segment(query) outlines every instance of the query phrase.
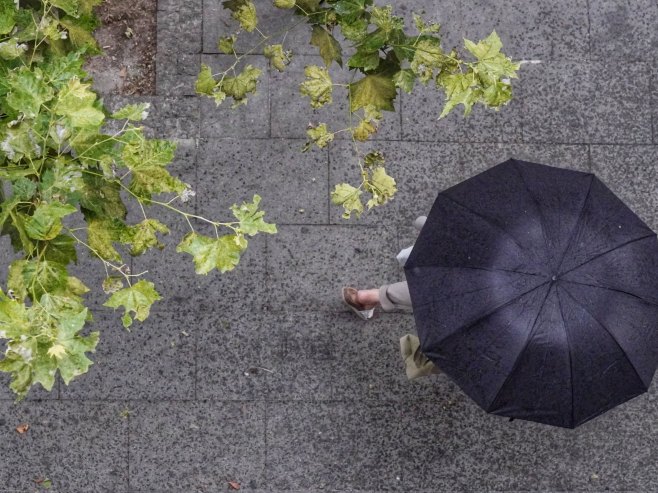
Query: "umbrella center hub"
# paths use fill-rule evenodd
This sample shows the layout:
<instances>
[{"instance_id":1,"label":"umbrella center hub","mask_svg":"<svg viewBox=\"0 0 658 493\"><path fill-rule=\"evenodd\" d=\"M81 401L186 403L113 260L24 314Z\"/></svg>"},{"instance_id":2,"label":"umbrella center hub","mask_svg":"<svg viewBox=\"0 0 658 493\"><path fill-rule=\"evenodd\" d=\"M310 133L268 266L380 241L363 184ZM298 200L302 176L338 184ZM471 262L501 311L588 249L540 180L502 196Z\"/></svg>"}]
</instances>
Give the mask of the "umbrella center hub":
<instances>
[{"instance_id":1,"label":"umbrella center hub","mask_svg":"<svg viewBox=\"0 0 658 493\"><path fill-rule=\"evenodd\" d=\"M557 282L557 275L554 275L551 277L551 281L555 282L556 280Z\"/></svg>"}]
</instances>

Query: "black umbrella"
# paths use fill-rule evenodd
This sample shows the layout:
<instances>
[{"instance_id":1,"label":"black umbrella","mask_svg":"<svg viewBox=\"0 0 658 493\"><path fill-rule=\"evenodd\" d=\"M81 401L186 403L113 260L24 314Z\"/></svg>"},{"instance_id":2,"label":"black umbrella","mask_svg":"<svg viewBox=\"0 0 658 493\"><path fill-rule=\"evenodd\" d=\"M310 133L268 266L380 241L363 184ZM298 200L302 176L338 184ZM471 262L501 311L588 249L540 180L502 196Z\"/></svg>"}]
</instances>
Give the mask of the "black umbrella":
<instances>
[{"instance_id":1,"label":"black umbrella","mask_svg":"<svg viewBox=\"0 0 658 493\"><path fill-rule=\"evenodd\" d=\"M439 194L405 266L422 351L487 412L572 428L647 390L658 363L658 244L655 233L593 175L511 159Z\"/></svg>"}]
</instances>

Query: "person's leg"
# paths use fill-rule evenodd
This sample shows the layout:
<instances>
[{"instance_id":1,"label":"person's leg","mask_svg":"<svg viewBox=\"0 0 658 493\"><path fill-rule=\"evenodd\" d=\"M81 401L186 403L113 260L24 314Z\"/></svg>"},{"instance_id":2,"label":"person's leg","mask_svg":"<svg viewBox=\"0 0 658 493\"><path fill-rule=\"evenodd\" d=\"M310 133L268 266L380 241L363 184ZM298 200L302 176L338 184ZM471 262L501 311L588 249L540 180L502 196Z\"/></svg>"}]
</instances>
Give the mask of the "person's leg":
<instances>
[{"instance_id":1,"label":"person's leg","mask_svg":"<svg viewBox=\"0 0 658 493\"><path fill-rule=\"evenodd\" d=\"M381 286L379 290L379 302L382 308L386 312L396 311L399 310L410 311L412 308L412 304L407 282L405 281Z\"/></svg>"}]
</instances>

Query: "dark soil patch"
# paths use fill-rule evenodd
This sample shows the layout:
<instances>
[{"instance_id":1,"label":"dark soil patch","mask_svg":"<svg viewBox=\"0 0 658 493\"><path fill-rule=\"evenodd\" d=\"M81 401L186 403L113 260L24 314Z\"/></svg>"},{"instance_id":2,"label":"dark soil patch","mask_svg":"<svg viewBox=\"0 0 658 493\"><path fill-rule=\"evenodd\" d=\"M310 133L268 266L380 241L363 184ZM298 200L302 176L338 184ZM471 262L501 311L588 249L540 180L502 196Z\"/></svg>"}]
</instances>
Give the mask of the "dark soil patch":
<instances>
[{"instance_id":1,"label":"dark soil patch","mask_svg":"<svg viewBox=\"0 0 658 493\"><path fill-rule=\"evenodd\" d=\"M157 0L106 0L95 10L102 24L94 33L99 45L103 51L102 55L94 57L85 66L94 79L94 88L103 95L115 94L130 95L155 95L155 75L157 8Z\"/></svg>"}]
</instances>

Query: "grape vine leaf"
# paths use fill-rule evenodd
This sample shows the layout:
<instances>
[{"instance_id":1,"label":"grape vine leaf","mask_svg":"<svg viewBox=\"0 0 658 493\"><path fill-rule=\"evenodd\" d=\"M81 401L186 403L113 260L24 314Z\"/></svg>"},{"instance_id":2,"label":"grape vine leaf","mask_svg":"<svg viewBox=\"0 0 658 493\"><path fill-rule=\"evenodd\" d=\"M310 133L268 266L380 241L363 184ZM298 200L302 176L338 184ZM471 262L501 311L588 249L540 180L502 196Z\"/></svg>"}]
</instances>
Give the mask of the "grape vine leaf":
<instances>
[{"instance_id":1,"label":"grape vine leaf","mask_svg":"<svg viewBox=\"0 0 658 493\"><path fill-rule=\"evenodd\" d=\"M352 211L356 213L358 218L364 210L364 206L360 198L362 191L346 183L336 184L334 191L331 194L331 200L334 205L342 205L344 208L344 212L341 216L345 219L350 219Z\"/></svg>"},{"instance_id":2,"label":"grape vine leaf","mask_svg":"<svg viewBox=\"0 0 658 493\"><path fill-rule=\"evenodd\" d=\"M216 268L223 273L234 269L239 262L241 253L247 248L248 241L241 235L225 235L218 238L213 238L194 233L188 233L183 239L177 247L177 252L183 252L188 253L194 257L195 270L197 274L208 274L211 270Z\"/></svg>"},{"instance_id":3,"label":"grape vine leaf","mask_svg":"<svg viewBox=\"0 0 658 493\"><path fill-rule=\"evenodd\" d=\"M487 38L478 42L477 44L467 39L464 40L466 49L474 55L478 60L477 66L479 73L484 72L491 78L505 77L516 78L517 76L516 71L520 68L519 64L515 63L510 59L500 52L502 47L502 43L496 31L493 31Z\"/></svg>"},{"instance_id":4,"label":"grape vine leaf","mask_svg":"<svg viewBox=\"0 0 658 493\"><path fill-rule=\"evenodd\" d=\"M122 318L122 322L125 328L130 327L135 319L143 322L150 315L150 309L153 303L161 299L160 295L155 289L153 283L142 279L131 286L120 290L114 293L103 305L114 309L124 306L125 312Z\"/></svg>"},{"instance_id":5,"label":"grape vine leaf","mask_svg":"<svg viewBox=\"0 0 658 493\"><path fill-rule=\"evenodd\" d=\"M77 17L79 13L80 4L78 0L48 0L52 5L62 10L72 17Z\"/></svg>"},{"instance_id":6,"label":"grape vine leaf","mask_svg":"<svg viewBox=\"0 0 658 493\"><path fill-rule=\"evenodd\" d=\"M64 217L73 213L77 212L77 208L71 205L57 202L51 203L42 203L38 205L33 214L25 223L25 228L26 232L30 238L38 240L52 240L60 233L63 227L61 220Z\"/></svg>"},{"instance_id":7,"label":"grape vine leaf","mask_svg":"<svg viewBox=\"0 0 658 493\"><path fill-rule=\"evenodd\" d=\"M103 260L121 262L122 258L118 251L113 246L113 241L118 241L124 233L126 226L121 220L103 218L87 217L87 234L88 238L87 242L92 249L94 254L99 256Z\"/></svg>"},{"instance_id":8,"label":"grape vine leaf","mask_svg":"<svg viewBox=\"0 0 658 493\"><path fill-rule=\"evenodd\" d=\"M290 60L289 56L285 53L281 44L274 45L269 45L264 48L264 56L270 60L270 64L280 72L284 71L285 67Z\"/></svg>"},{"instance_id":9,"label":"grape vine leaf","mask_svg":"<svg viewBox=\"0 0 658 493\"><path fill-rule=\"evenodd\" d=\"M332 102L332 93L333 85L327 69L315 65L305 66L305 74L306 80L300 84L300 90L301 94L307 96L311 99L310 103L313 108L319 108Z\"/></svg>"},{"instance_id":10,"label":"grape vine leaf","mask_svg":"<svg viewBox=\"0 0 658 493\"><path fill-rule=\"evenodd\" d=\"M47 84L47 78L39 68L31 69L27 67L21 67L20 69L10 72L6 81L8 92L6 99L7 104L17 112L22 112L28 118L35 118L40 111L41 105L53 99L54 95L53 88Z\"/></svg>"},{"instance_id":11,"label":"grape vine leaf","mask_svg":"<svg viewBox=\"0 0 658 493\"><path fill-rule=\"evenodd\" d=\"M148 110L150 107L150 103L146 103L130 104L123 107L111 115L111 118L116 119L126 119L130 121L140 121L145 120L148 116Z\"/></svg>"},{"instance_id":12,"label":"grape vine leaf","mask_svg":"<svg viewBox=\"0 0 658 493\"><path fill-rule=\"evenodd\" d=\"M12 38L0 43L0 58L6 60L12 60L17 58L24 54L27 50L27 44L19 43L16 38Z\"/></svg>"},{"instance_id":13,"label":"grape vine leaf","mask_svg":"<svg viewBox=\"0 0 658 493\"><path fill-rule=\"evenodd\" d=\"M70 80L67 86L59 92L57 102L54 107L54 112L69 119L71 126L78 128L99 127L103 122L106 116L100 109L93 107L96 99L96 94L90 90L91 84L82 84L79 79L75 78Z\"/></svg>"},{"instance_id":14,"label":"grape vine leaf","mask_svg":"<svg viewBox=\"0 0 658 493\"><path fill-rule=\"evenodd\" d=\"M222 2L223 7L232 11L232 17L239 22L241 27L248 32L252 32L256 27L258 23L256 9L252 0L227 0Z\"/></svg>"},{"instance_id":15,"label":"grape vine leaf","mask_svg":"<svg viewBox=\"0 0 658 493\"><path fill-rule=\"evenodd\" d=\"M77 262L76 240L73 238L67 235L60 234L49 241L45 249L44 258L65 265L67 265L72 262Z\"/></svg>"},{"instance_id":16,"label":"grape vine leaf","mask_svg":"<svg viewBox=\"0 0 658 493\"><path fill-rule=\"evenodd\" d=\"M372 194L372 198L367 203L367 207L370 209L375 206L384 204L393 197L397 190L395 180L387 174L384 167L376 167L369 178L365 183L365 188Z\"/></svg>"},{"instance_id":17,"label":"grape vine leaf","mask_svg":"<svg viewBox=\"0 0 658 493\"><path fill-rule=\"evenodd\" d=\"M313 144L317 144L318 148L325 148L328 144L334 140L334 133L328 131L326 123L322 123L317 126L312 126L308 128L306 133L310 139L310 141L306 143L302 150L305 153Z\"/></svg>"},{"instance_id":18,"label":"grape vine leaf","mask_svg":"<svg viewBox=\"0 0 658 493\"><path fill-rule=\"evenodd\" d=\"M201 64L201 70L195 84L195 89L196 93L201 94L212 96L217 83L214 78L211 68L205 64Z\"/></svg>"},{"instance_id":19,"label":"grape vine leaf","mask_svg":"<svg viewBox=\"0 0 658 493\"><path fill-rule=\"evenodd\" d=\"M7 34L11 32L15 25L16 16L17 10L14 0L0 0L0 35Z\"/></svg>"},{"instance_id":20,"label":"grape vine leaf","mask_svg":"<svg viewBox=\"0 0 658 493\"><path fill-rule=\"evenodd\" d=\"M234 54L234 45L237 38L234 34L229 36L225 36L219 38L217 46L220 51L225 54Z\"/></svg>"},{"instance_id":21,"label":"grape vine leaf","mask_svg":"<svg viewBox=\"0 0 658 493\"><path fill-rule=\"evenodd\" d=\"M342 49L340 45L333 35L323 27L316 25L313 28L310 44L318 47L321 56L326 66L329 67L334 59L341 68L342 66Z\"/></svg>"},{"instance_id":22,"label":"grape vine leaf","mask_svg":"<svg viewBox=\"0 0 658 493\"><path fill-rule=\"evenodd\" d=\"M234 77L226 77L218 85L218 89L230 96L236 101L234 105L243 104L247 102L247 94L255 92L257 87L257 83L262 71L258 68L254 67L249 64L243 69L241 73Z\"/></svg>"},{"instance_id":23,"label":"grape vine leaf","mask_svg":"<svg viewBox=\"0 0 658 493\"><path fill-rule=\"evenodd\" d=\"M351 24L358 20L366 14L366 6L372 4L372 0L340 0L335 3L333 8L340 17L343 22Z\"/></svg>"},{"instance_id":24,"label":"grape vine leaf","mask_svg":"<svg viewBox=\"0 0 658 493\"><path fill-rule=\"evenodd\" d=\"M281 9L289 9L295 7L295 0L274 0L274 6Z\"/></svg>"},{"instance_id":25,"label":"grape vine leaf","mask_svg":"<svg viewBox=\"0 0 658 493\"><path fill-rule=\"evenodd\" d=\"M400 88L406 92L410 94L413 89L416 77L414 73L411 69L402 69L395 73L392 80L395 84L395 86Z\"/></svg>"},{"instance_id":26,"label":"grape vine leaf","mask_svg":"<svg viewBox=\"0 0 658 493\"><path fill-rule=\"evenodd\" d=\"M385 74L369 74L364 77L355 83L349 84L350 102L350 111L353 112L366 106L371 105L378 109L383 110L394 111L393 101L397 95L397 91L394 83L391 77Z\"/></svg>"},{"instance_id":27,"label":"grape vine leaf","mask_svg":"<svg viewBox=\"0 0 658 493\"><path fill-rule=\"evenodd\" d=\"M152 219L146 219L135 225L127 226L121 233L121 241L131 245L130 254L134 256L140 255L149 249L156 247L162 250L164 246L157 237L156 233L168 234L169 230L167 226L163 224L159 221L151 218Z\"/></svg>"},{"instance_id":28,"label":"grape vine leaf","mask_svg":"<svg viewBox=\"0 0 658 493\"><path fill-rule=\"evenodd\" d=\"M238 227L241 232L250 236L253 236L259 232L274 234L277 232L276 224L266 223L263 219L265 212L258 209L261 199L260 195L254 195L251 203L244 202L239 206L235 204L231 206L231 210L234 216L238 219L239 223Z\"/></svg>"}]
</instances>

